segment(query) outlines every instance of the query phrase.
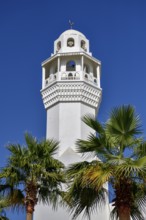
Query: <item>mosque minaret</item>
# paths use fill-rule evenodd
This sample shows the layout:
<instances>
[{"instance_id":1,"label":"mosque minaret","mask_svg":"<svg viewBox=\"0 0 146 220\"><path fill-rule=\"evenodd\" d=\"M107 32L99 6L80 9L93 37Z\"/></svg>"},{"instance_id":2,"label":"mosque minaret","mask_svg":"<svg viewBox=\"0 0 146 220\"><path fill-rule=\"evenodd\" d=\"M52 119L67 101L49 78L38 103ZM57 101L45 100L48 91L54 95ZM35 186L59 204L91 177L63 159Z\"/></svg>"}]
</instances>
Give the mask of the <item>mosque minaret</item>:
<instances>
[{"instance_id":1,"label":"mosque minaret","mask_svg":"<svg viewBox=\"0 0 146 220\"><path fill-rule=\"evenodd\" d=\"M71 163L83 160L83 159L75 150L75 143L77 139L86 139L91 131L91 129L80 120L84 115L91 114L96 117L100 105L102 94L102 90L100 85L101 67L101 62L97 59L93 57L90 51L89 42L85 35L76 30L70 29L62 33L54 43L54 52L49 58L42 62L42 87L41 92L44 105L47 114L46 131L46 138L48 139L52 138L60 142L60 150L57 156L66 166ZM46 205L40 204L35 209L34 220L72 220L71 216L67 211L67 210L60 207L56 212ZM109 214L108 203L103 210L94 214L91 218L91 220L109 220ZM78 220L82 218L83 217L79 217Z\"/></svg>"}]
</instances>

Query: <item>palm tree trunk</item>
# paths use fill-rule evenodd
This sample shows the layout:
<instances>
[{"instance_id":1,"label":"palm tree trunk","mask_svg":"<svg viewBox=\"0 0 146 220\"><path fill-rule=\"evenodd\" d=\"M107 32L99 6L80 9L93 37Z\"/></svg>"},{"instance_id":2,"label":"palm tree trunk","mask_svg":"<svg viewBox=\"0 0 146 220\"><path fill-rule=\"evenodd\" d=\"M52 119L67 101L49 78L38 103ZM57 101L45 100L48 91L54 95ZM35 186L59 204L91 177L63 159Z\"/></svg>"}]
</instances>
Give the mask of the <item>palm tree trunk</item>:
<instances>
[{"instance_id":1,"label":"palm tree trunk","mask_svg":"<svg viewBox=\"0 0 146 220\"><path fill-rule=\"evenodd\" d=\"M26 192L25 204L26 206L26 220L33 220L33 216L34 208L37 203L37 196L36 198L37 192L37 188L36 184L32 181L31 181L27 183Z\"/></svg>"},{"instance_id":2,"label":"palm tree trunk","mask_svg":"<svg viewBox=\"0 0 146 220\"><path fill-rule=\"evenodd\" d=\"M32 204L28 203L26 206L26 220L33 220L33 218L34 206Z\"/></svg>"},{"instance_id":3,"label":"palm tree trunk","mask_svg":"<svg viewBox=\"0 0 146 220\"><path fill-rule=\"evenodd\" d=\"M130 220L131 208L132 205L134 201L133 202L132 189L132 185L129 179L127 178L120 178L117 183L115 187L115 192L116 196L115 207L117 207L118 214L119 220Z\"/></svg>"},{"instance_id":4,"label":"palm tree trunk","mask_svg":"<svg viewBox=\"0 0 146 220\"><path fill-rule=\"evenodd\" d=\"M26 216L26 220L33 220L33 213L27 213Z\"/></svg>"},{"instance_id":5,"label":"palm tree trunk","mask_svg":"<svg viewBox=\"0 0 146 220\"><path fill-rule=\"evenodd\" d=\"M130 220L130 209L127 207L121 206L121 208L120 206L118 210L119 220Z\"/></svg>"}]
</instances>

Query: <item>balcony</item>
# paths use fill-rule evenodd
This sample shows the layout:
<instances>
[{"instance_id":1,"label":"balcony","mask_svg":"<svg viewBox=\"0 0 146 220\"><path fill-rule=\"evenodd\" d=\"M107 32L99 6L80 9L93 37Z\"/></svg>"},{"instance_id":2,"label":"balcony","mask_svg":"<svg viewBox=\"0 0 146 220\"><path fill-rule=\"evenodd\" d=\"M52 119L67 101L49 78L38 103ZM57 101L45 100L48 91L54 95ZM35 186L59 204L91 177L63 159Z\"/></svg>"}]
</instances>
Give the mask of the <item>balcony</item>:
<instances>
[{"instance_id":1,"label":"balcony","mask_svg":"<svg viewBox=\"0 0 146 220\"><path fill-rule=\"evenodd\" d=\"M51 75L49 77L45 79L45 87L47 87L50 83L51 85L54 81L58 80L56 81L65 80L76 81L83 80L87 82L92 85L97 86L98 86L98 83L97 78L90 74L86 72L69 71L68 71L64 71L66 72L61 72L53 74L49 74Z\"/></svg>"}]
</instances>

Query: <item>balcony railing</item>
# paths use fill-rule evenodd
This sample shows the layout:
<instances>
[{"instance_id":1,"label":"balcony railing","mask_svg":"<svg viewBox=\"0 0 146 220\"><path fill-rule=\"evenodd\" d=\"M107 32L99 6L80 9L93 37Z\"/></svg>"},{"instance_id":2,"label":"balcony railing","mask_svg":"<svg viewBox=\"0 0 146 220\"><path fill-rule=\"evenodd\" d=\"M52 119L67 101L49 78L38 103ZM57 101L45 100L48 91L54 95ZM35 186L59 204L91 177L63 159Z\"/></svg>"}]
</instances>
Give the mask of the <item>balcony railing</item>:
<instances>
[{"instance_id":1,"label":"balcony railing","mask_svg":"<svg viewBox=\"0 0 146 220\"><path fill-rule=\"evenodd\" d=\"M78 80L83 79L87 82L93 85L97 85L98 84L97 82L97 78L93 76L88 73L84 72L83 73L81 72L71 71L73 72L67 71L63 72L58 74L62 75L60 76L60 80ZM59 73L54 73L56 74L52 74L46 79L45 80L45 87L49 85L51 83L57 79L58 79L57 74ZM83 74L82 78L81 75L81 74Z\"/></svg>"},{"instance_id":2,"label":"balcony railing","mask_svg":"<svg viewBox=\"0 0 146 220\"><path fill-rule=\"evenodd\" d=\"M61 75L61 80L79 80L80 78L80 73L78 72L74 72L76 71L71 72L65 71L67 72L63 72Z\"/></svg>"}]
</instances>

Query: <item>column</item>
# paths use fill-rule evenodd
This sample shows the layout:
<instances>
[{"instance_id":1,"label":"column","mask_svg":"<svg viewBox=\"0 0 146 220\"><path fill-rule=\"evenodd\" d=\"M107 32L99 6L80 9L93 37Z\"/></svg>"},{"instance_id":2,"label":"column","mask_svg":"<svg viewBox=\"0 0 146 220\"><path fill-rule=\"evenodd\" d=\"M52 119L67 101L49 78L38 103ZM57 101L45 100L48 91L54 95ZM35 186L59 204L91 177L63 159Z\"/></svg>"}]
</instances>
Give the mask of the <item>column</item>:
<instances>
[{"instance_id":1,"label":"column","mask_svg":"<svg viewBox=\"0 0 146 220\"><path fill-rule=\"evenodd\" d=\"M45 67L42 67L42 89L45 88Z\"/></svg>"},{"instance_id":2,"label":"column","mask_svg":"<svg viewBox=\"0 0 146 220\"><path fill-rule=\"evenodd\" d=\"M100 66L98 65L96 69L97 73L97 84L100 89Z\"/></svg>"}]
</instances>

